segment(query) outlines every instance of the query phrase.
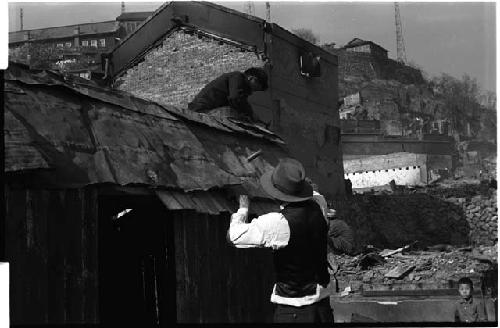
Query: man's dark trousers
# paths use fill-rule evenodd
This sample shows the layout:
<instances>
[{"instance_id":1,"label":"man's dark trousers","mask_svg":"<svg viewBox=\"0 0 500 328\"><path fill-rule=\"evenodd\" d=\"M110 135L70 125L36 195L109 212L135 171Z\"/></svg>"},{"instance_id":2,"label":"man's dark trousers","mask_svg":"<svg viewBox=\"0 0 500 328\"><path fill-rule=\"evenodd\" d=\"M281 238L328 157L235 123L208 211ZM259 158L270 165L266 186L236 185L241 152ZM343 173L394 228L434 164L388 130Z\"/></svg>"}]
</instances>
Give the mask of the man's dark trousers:
<instances>
[{"instance_id":1,"label":"man's dark trousers","mask_svg":"<svg viewBox=\"0 0 500 328\"><path fill-rule=\"evenodd\" d=\"M329 299L328 297L313 304L299 307L277 304L274 315L274 322L277 323L333 323L334 321L333 312L330 306Z\"/></svg>"}]
</instances>

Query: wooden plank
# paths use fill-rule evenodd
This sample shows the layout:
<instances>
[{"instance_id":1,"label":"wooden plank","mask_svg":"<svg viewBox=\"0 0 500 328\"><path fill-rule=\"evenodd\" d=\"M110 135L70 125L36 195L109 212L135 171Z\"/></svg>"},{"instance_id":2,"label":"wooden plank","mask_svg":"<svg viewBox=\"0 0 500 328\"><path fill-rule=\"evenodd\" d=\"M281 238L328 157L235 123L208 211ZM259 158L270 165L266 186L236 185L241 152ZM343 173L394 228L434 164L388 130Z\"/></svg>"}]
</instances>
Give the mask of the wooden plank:
<instances>
[{"instance_id":1,"label":"wooden plank","mask_svg":"<svg viewBox=\"0 0 500 328\"><path fill-rule=\"evenodd\" d=\"M6 201L6 257L10 264L10 298L11 320L11 324L27 324L29 318L23 315L26 308L25 298L27 285L26 282L27 274L26 270L25 233L25 208L26 190L21 190L9 189L7 194Z\"/></svg>"},{"instance_id":2,"label":"wooden plank","mask_svg":"<svg viewBox=\"0 0 500 328\"><path fill-rule=\"evenodd\" d=\"M78 189L67 190L64 210L67 230L65 234L69 237L65 239L67 243L65 249L66 261L65 270L67 279L66 292L67 300L66 309L67 315L66 322L73 323L84 323L83 302L84 289L82 276L83 272L82 259L82 240L83 220L84 208L83 204L84 200L84 195L83 190Z\"/></svg>"},{"instance_id":3,"label":"wooden plank","mask_svg":"<svg viewBox=\"0 0 500 328\"><path fill-rule=\"evenodd\" d=\"M82 276L84 280L83 293L85 297L83 300L84 323L98 323L98 236L98 191L92 187L86 189L83 200L84 204L81 241L82 243Z\"/></svg>"},{"instance_id":4,"label":"wooden plank","mask_svg":"<svg viewBox=\"0 0 500 328\"><path fill-rule=\"evenodd\" d=\"M49 200L48 213L50 213L47 224L48 252L47 262L48 264L48 287L50 291L48 295L48 321L52 324L62 324L66 322L65 299L65 260L64 250L66 243L65 241L67 237L65 216L64 209L64 201L65 191L55 190L50 193Z\"/></svg>"},{"instance_id":5,"label":"wooden plank","mask_svg":"<svg viewBox=\"0 0 500 328\"><path fill-rule=\"evenodd\" d=\"M166 219L171 221L171 226L173 230L170 234L166 232L166 239L170 236L173 238L175 267L175 275L176 295L175 299L176 303L176 312L177 322L181 322L185 315L185 309L183 301L185 299L187 291L186 292L185 265L185 250L182 235L182 220L179 220L179 215L169 211L170 218ZM168 225L166 221L165 224L166 230L168 230ZM168 238L167 240L167 246L169 243Z\"/></svg>"},{"instance_id":6,"label":"wooden plank","mask_svg":"<svg viewBox=\"0 0 500 328\"><path fill-rule=\"evenodd\" d=\"M201 236L200 231L200 214L193 212L188 217L186 228L190 233L185 235L189 238L188 241L189 248L188 258L190 262L191 270L191 274L190 278L191 282L191 288L193 288L193 297L195 298L194 307L194 321L198 323L203 323L205 318L202 308L203 304L203 295L201 294L200 277L202 273L200 262L200 256L193 256L200 253L200 248L198 241Z\"/></svg>"},{"instance_id":7,"label":"wooden plank","mask_svg":"<svg viewBox=\"0 0 500 328\"><path fill-rule=\"evenodd\" d=\"M432 290L420 289L418 290L378 290L362 291L362 296L370 297L389 296L447 296L451 295L458 296L458 289L438 289Z\"/></svg>"},{"instance_id":8,"label":"wooden plank","mask_svg":"<svg viewBox=\"0 0 500 328\"><path fill-rule=\"evenodd\" d=\"M178 267L183 267L180 265L176 267L177 249L175 242L174 217L162 205L161 213L162 213L159 219L163 229L163 240L161 253L159 261L158 279L159 283L159 287L160 325L163 326L177 322L178 314L178 307L176 306L178 295L183 292L183 288L177 281Z\"/></svg>"},{"instance_id":9,"label":"wooden plank","mask_svg":"<svg viewBox=\"0 0 500 328\"><path fill-rule=\"evenodd\" d=\"M48 323L48 305L47 300L48 294L47 247L47 232L48 202L49 192L45 190L32 190L27 192L27 195L30 200L27 204L27 223L30 222L32 235L30 241L32 246L28 248L29 254L29 259L32 275L29 276L30 280L29 284L32 286L33 290L31 301L32 312L30 318L35 323L39 324L44 323Z\"/></svg>"},{"instance_id":10,"label":"wooden plank","mask_svg":"<svg viewBox=\"0 0 500 328\"><path fill-rule=\"evenodd\" d=\"M198 246L200 249L199 268L199 272L200 294L202 298L201 310L203 314L205 323L215 322L213 321L216 316L216 307L219 301L219 298L213 297L214 290L212 284L213 279L211 267L214 260L220 260L220 256L214 257L210 256L210 249L212 246L209 242L208 233L209 235L209 221L211 218L209 214L200 214L196 223L199 230L198 235L199 237L198 242Z\"/></svg>"},{"instance_id":11,"label":"wooden plank","mask_svg":"<svg viewBox=\"0 0 500 328\"><path fill-rule=\"evenodd\" d=\"M221 233L226 229L221 219L221 215L213 218L210 223L209 240L210 245L213 245L213 250L212 248L210 257L212 260L211 265L213 266L212 277L214 283L212 288L220 293L220 297L218 299L217 316L215 319L219 322L228 322L226 311L228 305L227 300L227 296L224 292L226 283L226 277L227 259L227 252L225 248L227 242L225 236L225 232Z\"/></svg>"}]
</instances>

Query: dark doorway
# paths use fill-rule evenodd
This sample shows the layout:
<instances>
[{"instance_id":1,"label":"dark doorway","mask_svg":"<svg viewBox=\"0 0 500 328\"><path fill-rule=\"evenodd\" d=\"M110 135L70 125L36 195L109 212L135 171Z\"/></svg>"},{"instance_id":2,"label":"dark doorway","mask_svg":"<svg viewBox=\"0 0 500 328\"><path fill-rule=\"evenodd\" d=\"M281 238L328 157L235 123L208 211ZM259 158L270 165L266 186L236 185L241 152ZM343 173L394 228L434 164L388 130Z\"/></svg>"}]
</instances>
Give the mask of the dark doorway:
<instances>
[{"instance_id":1,"label":"dark doorway","mask_svg":"<svg viewBox=\"0 0 500 328\"><path fill-rule=\"evenodd\" d=\"M176 321L175 294L175 274L172 235L173 224L169 218L169 213L161 202L154 196L100 196L99 201L99 263L100 319L101 323L114 325L119 324L142 326L165 326Z\"/></svg>"}]
</instances>

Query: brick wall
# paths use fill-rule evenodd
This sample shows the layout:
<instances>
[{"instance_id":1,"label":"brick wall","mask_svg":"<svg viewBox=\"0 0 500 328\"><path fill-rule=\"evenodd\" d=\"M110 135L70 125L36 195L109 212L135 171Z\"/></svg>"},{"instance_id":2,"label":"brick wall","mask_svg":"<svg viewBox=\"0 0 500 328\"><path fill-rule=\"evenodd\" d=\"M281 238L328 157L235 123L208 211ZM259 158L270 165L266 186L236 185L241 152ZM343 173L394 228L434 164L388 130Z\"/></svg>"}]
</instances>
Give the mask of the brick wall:
<instances>
[{"instance_id":1,"label":"brick wall","mask_svg":"<svg viewBox=\"0 0 500 328\"><path fill-rule=\"evenodd\" d=\"M237 70L242 71L253 66L263 66L264 62L254 52L243 51L236 46L218 43L218 41L205 38L199 38L195 35L177 31L163 41L162 45L147 54L144 61L129 70L121 77L117 81L118 88L131 93L139 97L163 103L185 107L206 84L223 73Z\"/></svg>"}]
</instances>

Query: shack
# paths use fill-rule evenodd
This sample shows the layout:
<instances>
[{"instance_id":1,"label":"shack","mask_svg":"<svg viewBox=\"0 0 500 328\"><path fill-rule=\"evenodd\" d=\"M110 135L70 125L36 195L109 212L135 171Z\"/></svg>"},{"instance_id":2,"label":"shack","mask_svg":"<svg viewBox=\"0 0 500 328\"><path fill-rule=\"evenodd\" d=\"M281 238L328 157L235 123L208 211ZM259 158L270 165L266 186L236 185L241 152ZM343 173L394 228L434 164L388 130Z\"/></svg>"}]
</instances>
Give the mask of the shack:
<instances>
[{"instance_id":1,"label":"shack","mask_svg":"<svg viewBox=\"0 0 500 328\"><path fill-rule=\"evenodd\" d=\"M248 98L258 118L286 142L292 155L302 162L310 177L318 184L322 193L329 199L344 196L344 177L340 139L340 123L338 111L338 60L336 56L288 31L277 24L218 5L208 2L186 1L165 3L109 53L103 61L108 80L113 87L156 102L185 107L206 84L223 73L234 71L242 71L255 66L264 68L269 76L269 89L265 92L258 92Z\"/></svg>"},{"instance_id":2,"label":"shack","mask_svg":"<svg viewBox=\"0 0 500 328\"><path fill-rule=\"evenodd\" d=\"M237 195L245 193L251 196L251 213L255 215L278 208L259 188L258 177L289 153L283 140L268 130L256 126L190 112L138 98L126 92L100 87L90 81L53 72L29 70L26 66L11 63L5 74L5 150L6 258L11 268L11 324L122 324L142 326L150 324L228 322L269 322L273 311L268 298L273 284L271 254L268 250L240 250L230 247L225 237L231 212L237 209ZM250 162L246 158L260 150L262 154Z\"/></svg>"}]
</instances>

